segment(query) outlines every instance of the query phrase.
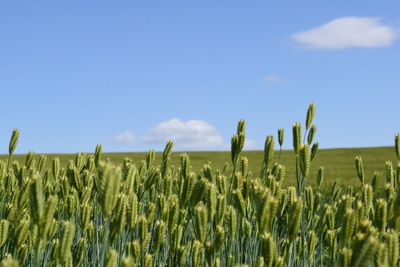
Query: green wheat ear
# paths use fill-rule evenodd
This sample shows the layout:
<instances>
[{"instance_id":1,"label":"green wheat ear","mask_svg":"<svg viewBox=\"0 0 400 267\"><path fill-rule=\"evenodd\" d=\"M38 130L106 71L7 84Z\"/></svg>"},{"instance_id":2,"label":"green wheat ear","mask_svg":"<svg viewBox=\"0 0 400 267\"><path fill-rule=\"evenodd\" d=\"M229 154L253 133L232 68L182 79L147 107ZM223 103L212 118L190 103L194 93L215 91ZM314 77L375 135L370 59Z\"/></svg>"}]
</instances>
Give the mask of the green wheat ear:
<instances>
[{"instance_id":1,"label":"green wheat ear","mask_svg":"<svg viewBox=\"0 0 400 267\"><path fill-rule=\"evenodd\" d=\"M110 163L102 162L99 165L98 182L99 194L100 198L100 202L103 212L105 216L110 216L113 209L116 203L117 197L120 190L121 174L121 167L116 167Z\"/></svg>"},{"instance_id":2,"label":"green wheat ear","mask_svg":"<svg viewBox=\"0 0 400 267\"><path fill-rule=\"evenodd\" d=\"M282 146L284 141L284 130L285 129L282 128L278 129L278 142L280 146Z\"/></svg>"},{"instance_id":3,"label":"green wheat ear","mask_svg":"<svg viewBox=\"0 0 400 267\"><path fill-rule=\"evenodd\" d=\"M44 196L43 185L41 177L38 175L34 175L32 178L30 188L30 202L31 212L34 222L34 223L39 225L44 214L44 210L45 202Z\"/></svg>"},{"instance_id":4,"label":"green wheat ear","mask_svg":"<svg viewBox=\"0 0 400 267\"><path fill-rule=\"evenodd\" d=\"M239 135L241 133L245 132L245 126L246 128L245 121L246 120L240 119L237 126L237 134Z\"/></svg>"},{"instance_id":5,"label":"green wheat ear","mask_svg":"<svg viewBox=\"0 0 400 267\"><path fill-rule=\"evenodd\" d=\"M319 148L319 143L317 142L313 144L311 148L311 162L315 157Z\"/></svg>"},{"instance_id":6,"label":"green wheat ear","mask_svg":"<svg viewBox=\"0 0 400 267\"><path fill-rule=\"evenodd\" d=\"M307 113L306 120L306 129L309 129L311 125L315 115L316 106L314 102L310 103Z\"/></svg>"},{"instance_id":7,"label":"green wheat ear","mask_svg":"<svg viewBox=\"0 0 400 267\"><path fill-rule=\"evenodd\" d=\"M389 183L393 185L394 185L394 174L393 163L390 161L386 161L385 165L386 173L386 177L387 183Z\"/></svg>"},{"instance_id":8,"label":"green wheat ear","mask_svg":"<svg viewBox=\"0 0 400 267\"><path fill-rule=\"evenodd\" d=\"M146 157L146 163L147 171L153 163L155 159L155 152L154 150L150 150Z\"/></svg>"},{"instance_id":9,"label":"green wheat ear","mask_svg":"<svg viewBox=\"0 0 400 267\"><path fill-rule=\"evenodd\" d=\"M195 209L195 219L196 217L195 224L195 228L199 241L201 241L203 243L206 239L207 232L208 216L208 211L206 207L203 203L200 203Z\"/></svg>"},{"instance_id":10,"label":"green wheat ear","mask_svg":"<svg viewBox=\"0 0 400 267\"><path fill-rule=\"evenodd\" d=\"M349 248L342 248L340 252L340 266L345 267L350 267L352 255L352 250Z\"/></svg>"},{"instance_id":11,"label":"green wheat ear","mask_svg":"<svg viewBox=\"0 0 400 267\"><path fill-rule=\"evenodd\" d=\"M360 244L354 252L350 266L358 267L359 266L368 266L374 257L377 252L377 251L379 244L379 240L375 237L371 235L371 236L364 238L363 239L362 234L358 234L356 237L356 242L359 242Z\"/></svg>"},{"instance_id":12,"label":"green wheat ear","mask_svg":"<svg viewBox=\"0 0 400 267\"><path fill-rule=\"evenodd\" d=\"M57 197L52 195L47 200L45 204L46 205L42 221L41 222L40 231L40 235L41 239L46 240L48 234L53 222L54 213L56 212L57 208L58 201Z\"/></svg>"},{"instance_id":13,"label":"green wheat ear","mask_svg":"<svg viewBox=\"0 0 400 267\"><path fill-rule=\"evenodd\" d=\"M9 145L9 155L12 155L14 152L16 148L18 141L19 135L19 131L18 129L14 129L12 133Z\"/></svg>"},{"instance_id":14,"label":"green wheat ear","mask_svg":"<svg viewBox=\"0 0 400 267\"><path fill-rule=\"evenodd\" d=\"M152 267L153 265L153 256L151 254L147 253L145 254L144 263L144 267Z\"/></svg>"},{"instance_id":15,"label":"green wheat ear","mask_svg":"<svg viewBox=\"0 0 400 267\"><path fill-rule=\"evenodd\" d=\"M308 260L311 266L313 264L315 256L315 252L318 242L318 237L314 230L312 230L307 233L308 255Z\"/></svg>"},{"instance_id":16,"label":"green wheat ear","mask_svg":"<svg viewBox=\"0 0 400 267\"><path fill-rule=\"evenodd\" d=\"M221 194L219 194L217 198L217 203L216 207L215 220L216 224L222 224L225 215L226 209L226 204L227 204L225 196Z\"/></svg>"},{"instance_id":17,"label":"green wheat ear","mask_svg":"<svg viewBox=\"0 0 400 267\"><path fill-rule=\"evenodd\" d=\"M387 209L387 204L386 200L382 199L378 199L376 202L376 216L377 226L379 230L383 233L385 231L387 224L387 216L388 218Z\"/></svg>"},{"instance_id":18,"label":"green wheat ear","mask_svg":"<svg viewBox=\"0 0 400 267\"><path fill-rule=\"evenodd\" d=\"M244 157L241 157L240 164L240 171L243 177L246 177L248 175L249 171L248 172L249 167L248 158Z\"/></svg>"},{"instance_id":19,"label":"green wheat ear","mask_svg":"<svg viewBox=\"0 0 400 267\"><path fill-rule=\"evenodd\" d=\"M189 251L189 246L178 246L177 250L178 258L177 256L178 260L177 258L178 265L179 267L184 266L185 266L186 258L187 255Z\"/></svg>"},{"instance_id":20,"label":"green wheat ear","mask_svg":"<svg viewBox=\"0 0 400 267\"><path fill-rule=\"evenodd\" d=\"M216 185L214 183L210 183L208 184L207 197L208 198L207 200L208 204L209 216L212 220L213 219L216 213L217 207L217 194L218 190Z\"/></svg>"},{"instance_id":21,"label":"green wheat ear","mask_svg":"<svg viewBox=\"0 0 400 267\"><path fill-rule=\"evenodd\" d=\"M265 265L268 267L272 267L274 262L277 255L277 250L275 242L272 235L270 233L266 232L262 235L261 240L261 252L264 259Z\"/></svg>"},{"instance_id":22,"label":"green wheat ear","mask_svg":"<svg viewBox=\"0 0 400 267\"><path fill-rule=\"evenodd\" d=\"M296 154L298 154L301 144L302 146L301 137L301 127L300 123L296 123L292 125L293 141L293 147Z\"/></svg>"},{"instance_id":23,"label":"green wheat ear","mask_svg":"<svg viewBox=\"0 0 400 267\"><path fill-rule=\"evenodd\" d=\"M118 252L115 250L111 248L110 248L107 254L107 257L106 257L104 266L107 267L115 267L117 264L118 256Z\"/></svg>"},{"instance_id":24,"label":"green wheat ear","mask_svg":"<svg viewBox=\"0 0 400 267\"><path fill-rule=\"evenodd\" d=\"M237 133L232 137L231 142L231 155L232 161L235 165L237 161L239 156L239 155L243 149L245 141L245 122L242 118L238 123L237 129Z\"/></svg>"},{"instance_id":25,"label":"green wheat ear","mask_svg":"<svg viewBox=\"0 0 400 267\"><path fill-rule=\"evenodd\" d=\"M398 160L400 161L400 133L397 133L395 136L395 149Z\"/></svg>"},{"instance_id":26,"label":"green wheat ear","mask_svg":"<svg viewBox=\"0 0 400 267\"><path fill-rule=\"evenodd\" d=\"M136 265L135 266L135 261L133 257L132 256L128 256L128 257L123 258L121 262L122 267L135 267Z\"/></svg>"},{"instance_id":27,"label":"green wheat ear","mask_svg":"<svg viewBox=\"0 0 400 267\"><path fill-rule=\"evenodd\" d=\"M64 263L65 262L72 256L71 253L71 248L72 246L75 233L75 224L69 221L65 221L63 224L62 230L61 241L59 247L58 256L60 261Z\"/></svg>"},{"instance_id":28,"label":"green wheat ear","mask_svg":"<svg viewBox=\"0 0 400 267\"><path fill-rule=\"evenodd\" d=\"M341 231L341 237L343 244L344 245L345 245L349 244L353 235L355 229L356 223L356 215L353 209L349 209L345 211L344 220L344 224Z\"/></svg>"},{"instance_id":29,"label":"green wheat ear","mask_svg":"<svg viewBox=\"0 0 400 267\"><path fill-rule=\"evenodd\" d=\"M262 201L264 202L259 213L257 217L258 217L259 231L262 232L266 232L270 226L271 223L275 215L277 209L277 205L278 201L273 197L272 196L268 196Z\"/></svg>"},{"instance_id":30,"label":"green wheat ear","mask_svg":"<svg viewBox=\"0 0 400 267\"><path fill-rule=\"evenodd\" d=\"M245 133L244 131L239 134L238 135L238 153L241 153L244 147L246 134Z\"/></svg>"},{"instance_id":31,"label":"green wheat ear","mask_svg":"<svg viewBox=\"0 0 400 267\"><path fill-rule=\"evenodd\" d=\"M18 228L18 233L16 237L16 242L19 247L24 243L28 236L28 233L30 224L30 220L28 219L20 221L20 225Z\"/></svg>"},{"instance_id":32,"label":"green wheat ear","mask_svg":"<svg viewBox=\"0 0 400 267\"><path fill-rule=\"evenodd\" d=\"M361 156L356 156L355 158L355 162L357 174L359 178L359 179L361 182L363 186L365 182L365 176L363 162Z\"/></svg>"},{"instance_id":33,"label":"green wheat ear","mask_svg":"<svg viewBox=\"0 0 400 267\"><path fill-rule=\"evenodd\" d=\"M221 260L217 257L215 257L214 260L213 265L210 265L216 267L221 267Z\"/></svg>"},{"instance_id":34,"label":"green wheat ear","mask_svg":"<svg viewBox=\"0 0 400 267\"><path fill-rule=\"evenodd\" d=\"M74 263L78 265L79 266L81 266L83 261L84 261L86 256L87 250L87 242L85 237L82 237L79 241L77 248L76 254L74 254Z\"/></svg>"},{"instance_id":35,"label":"green wheat ear","mask_svg":"<svg viewBox=\"0 0 400 267\"><path fill-rule=\"evenodd\" d=\"M317 182L318 186L321 186L322 182L323 183L325 174L325 170L324 166L320 166L318 170L317 178Z\"/></svg>"},{"instance_id":36,"label":"green wheat ear","mask_svg":"<svg viewBox=\"0 0 400 267\"><path fill-rule=\"evenodd\" d=\"M262 267L266 266L264 264L264 258L261 256L260 255L257 259L255 266L258 267Z\"/></svg>"},{"instance_id":37,"label":"green wheat ear","mask_svg":"<svg viewBox=\"0 0 400 267\"><path fill-rule=\"evenodd\" d=\"M399 256L399 235L398 233L393 231L394 232L390 232L386 242L387 247L388 251L389 265L392 266L396 266Z\"/></svg>"},{"instance_id":38,"label":"green wheat ear","mask_svg":"<svg viewBox=\"0 0 400 267\"><path fill-rule=\"evenodd\" d=\"M161 167L161 177L164 178L166 177L167 172L169 169L170 161L172 150L174 144L173 141L169 140L167 143L165 148L163 152Z\"/></svg>"},{"instance_id":39,"label":"green wheat ear","mask_svg":"<svg viewBox=\"0 0 400 267\"><path fill-rule=\"evenodd\" d=\"M11 254L6 254L5 259L1 261L0 266L3 267L19 267L20 265L18 261L19 260L14 259Z\"/></svg>"},{"instance_id":40,"label":"green wheat ear","mask_svg":"<svg viewBox=\"0 0 400 267\"><path fill-rule=\"evenodd\" d=\"M60 172L60 159L57 157L53 159L52 164L52 174L55 180L57 180L59 176Z\"/></svg>"},{"instance_id":41,"label":"green wheat ear","mask_svg":"<svg viewBox=\"0 0 400 267\"><path fill-rule=\"evenodd\" d=\"M370 183L374 191L375 191L378 185L378 181L380 180L380 176L381 176L380 172L376 171L374 171L373 176L371 179L371 183Z\"/></svg>"},{"instance_id":42,"label":"green wheat ear","mask_svg":"<svg viewBox=\"0 0 400 267\"><path fill-rule=\"evenodd\" d=\"M237 225L238 223L236 210L231 206L228 206L227 209L226 220L227 218L227 226L230 231L230 234L231 238L235 238L237 231Z\"/></svg>"},{"instance_id":43,"label":"green wheat ear","mask_svg":"<svg viewBox=\"0 0 400 267\"><path fill-rule=\"evenodd\" d=\"M41 155L39 159L37 169L39 173L42 173L44 170L45 164L46 166L47 157L45 155Z\"/></svg>"},{"instance_id":44,"label":"green wheat ear","mask_svg":"<svg viewBox=\"0 0 400 267\"><path fill-rule=\"evenodd\" d=\"M95 164L97 167L101 159L102 151L102 146L99 144L98 144L95 149Z\"/></svg>"},{"instance_id":45,"label":"green wheat ear","mask_svg":"<svg viewBox=\"0 0 400 267\"><path fill-rule=\"evenodd\" d=\"M25 165L25 167L29 170L34 164L34 153L33 151L29 151L26 156Z\"/></svg>"},{"instance_id":46,"label":"green wheat ear","mask_svg":"<svg viewBox=\"0 0 400 267\"><path fill-rule=\"evenodd\" d=\"M225 241L225 232L224 228L220 225L219 224L216 228L215 238L214 243L214 247L216 251L217 253L223 245Z\"/></svg>"},{"instance_id":47,"label":"green wheat ear","mask_svg":"<svg viewBox=\"0 0 400 267\"><path fill-rule=\"evenodd\" d=\"M374 194L372 186L368 184L365 184L362 189L363 189L362 194L363 200L366 210L366 211L368 214L373 207L373 202Z\"/></svg>"},{"instance_id":48,"label":"green wheat ear","mask_svg":"<svg viewBox=\"0 0 400 267\"><path fill-rule=\"evenodd\" d=\"M290 242L292 242L296 237L300 229L301 220L302 216L303 204L301 199L297 199L292 205L289 212L288 232L288 237Z\"/></svg>"},{"instance_id":49,"label":"green wheat ear","mask_svg":"<svg viewBox=\"0 0 400 267\"><path fill-rule=\"evenodd\" d=\"M134 230L136 226L138 214L138 209L139 205L137 197L138 196L134 193L132 193L130 197L130 202L129 213L129 225L132 231L133 230Z\"/></svg>"},{"instance_id":50,"label":"green wheat ear","mask_svg":"<svg viewBox=\"0 0 400 267\"><path fill-rule=\"evenodd\" d=\"M299 151L300 157L300 167L302 175L304 178L308 178L310 170L310 165L311 157L310 148L308 144L306 144L301 146Z\"/></svg>"},{"instance_id":51,"label":"green wheat ear","mask_svg":"<svg viewBox=\"0 0 400 267\"><path fill-rule=\"evenodd\" d=\"M240 215L245 216L246 214L246 204L242 194L240 190L234 190L233 193L234 203L236 207L240 214Z\"/></svg>"},{"instance_id":52,"label":"green wheat ear","mask_svg":"<svg viewBox=\"0 0 400 267\"><path fill-rule=\"evenodd\" d=\"M169 140L167 143L165 148L163 152L163 156L162 157L163 161L167 160L170 157L172 150L174 144L173 141Z\"/></svg>"},{"instance_id":53,"label":"green wheat ear","mask_svg":"<svg viewBox=\"0 0 400 267\"><path fill-rule=\"evenodd\" d=\"M374 261L377 267L378 266L391 266L389 265L388 256L388 250L385 243L379 242L377 246L377 250L376 255ZM395 266L394 264L393 266Z\"/></svg>"},{"instance_id":54,"label":"green wheat ear","mask_svg":"<svg viewBox=\"0 0 400 267\"><path fill-rule=\"evenodd\" d=\"M313 124L309 130L307 138L308 143L310 146L313 142L317 128L315 125L314 126Z\"/></svg>"},{"instance_id":55,"label":"green wheat ear","mask_svg":"<svg viewBox=\"0 0 400 267\"><path fill-rule=\"evenodd\" d=\"M201 257L202 243L198 240L194 240L192 244L192 260L191 264L196 267L201 266L200 263Z\"/></svg>"},{"instance_id":56,"label":"green wheat ear","mask_svg":"<svg viewBox=\"0 0 400 267\"><path fill-rule=\"evenodd\" d=\"M274 140L273 136L267 136L265 143L264 154L264 162L266 170L270 170L270 166L273 160L274 150Z\"/></svg>"},{"instance_id":57,"label":"green wheat ear","mask_svg":"<svg viewBox=\"0 0 400 267\"><path fill-rule=\"evenodd\" d=\"M128 199L126 195L122 193L120 193L118 197L118 199L115 210L114 211L114 215L111 224L111 239L114 240L123 230L125 226L127 215Z\"/></svg>"},{"instance_id":58,"label":"green wheat ear","mask_svg":"<svg viewBox=\"0 0 400 267\"><path fill-rule=\"evenodd\" d=\"M2 247L6 242L8 238L9 234L9 228L10 224L6 219L5 221L4 219L0 221L0 247Z\"/></svg>"},{"instance_id":59,"label":"green wheat ear","mask_svg":"<svg viewBox=\"0 0 400 267\"><path fill-rule=\"evenodd\" d=\"M89 202L86 202L81 205L80 214L80 224L82 231L85 231L89 227L92 210L92 207Z\"/></svg>"},{"instance_id":60,"label":"green wheat ear","mask_svg":"<svg viewBox=\"0 0 400 267\"><path fill-rule=\"evenodd\" d=\"M153 250L156 254L158 250L163 244L164 244L166 240L165 236L166 232L166 224L165 222L161 220L157 220L155 224L154 238L153 241Z\"/></svg>"}]
</instances>

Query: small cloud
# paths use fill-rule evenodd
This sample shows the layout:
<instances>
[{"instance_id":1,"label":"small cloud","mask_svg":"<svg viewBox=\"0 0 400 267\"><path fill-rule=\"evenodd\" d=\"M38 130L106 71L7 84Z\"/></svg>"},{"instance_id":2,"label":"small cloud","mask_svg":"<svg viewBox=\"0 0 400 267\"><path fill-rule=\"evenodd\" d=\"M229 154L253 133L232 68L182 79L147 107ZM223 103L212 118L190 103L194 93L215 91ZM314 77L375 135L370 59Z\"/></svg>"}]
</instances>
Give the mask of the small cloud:
<instances>
[{"instance_id":1,"label":"small cloud","mask_svg":"<svg viewBox=\"0 0 400 267\"><path fill-rule=\"evenodd\" d=\"M264 76L264 80L269 83L274 84L280 83L284 81L283 77L280 76L275 74L271 74Z\"/></svg>"},{"instance_id":2,"label":"small cloud","mask_svg":"<svg viewBox=\"0 0 400 267\"><path fill-rule=\"evenodd\" d=\"M244 146L244 150L253 150L257 149L257 142L254 140L250 139L246 139Z\"/></svg>"},{"instance_id":3,"label":"small cloud","mask_svg":"<svg viewBox=\"0 0 400 267\"><path fill-rule=\"evenodd\" d=\"M120 144L130 144L134 143L135 139L135 137L133 133L129 131L128 131L121 133L114 136L110 141L111 143Z\"/></svg>"},{"instance_id":4,"label":"small cloud","mask_svg":"<svg viewBox=\"0 0 400 267\"><path fill-rule=\"evenodd\" d=\"M372 17L343 17L331 21L318 27L314 28L310 30L297 33L291 36L294 41L303 46L312 48L329 49L362 48L383 47L392 45L395 41L398 35L398 31L394 28L390 26L382 24L380 19Z\"/></svg>"},{"instance_id":5,"label":"small cloud","mask_svg":"<svg viewBox=\"0 0 400 267\"><path fill-rule=\"evenodd\" d=\"M169 140L173 140L178 149L191 149L195 150L218 149L223 148L224 142L222 137L215 128L213 125L201 120L195 120L183 121L179 119L172 119L160 123L146 133L143 138L143 142L154 144L164 144Z\"/></svg>"}]
</instances>

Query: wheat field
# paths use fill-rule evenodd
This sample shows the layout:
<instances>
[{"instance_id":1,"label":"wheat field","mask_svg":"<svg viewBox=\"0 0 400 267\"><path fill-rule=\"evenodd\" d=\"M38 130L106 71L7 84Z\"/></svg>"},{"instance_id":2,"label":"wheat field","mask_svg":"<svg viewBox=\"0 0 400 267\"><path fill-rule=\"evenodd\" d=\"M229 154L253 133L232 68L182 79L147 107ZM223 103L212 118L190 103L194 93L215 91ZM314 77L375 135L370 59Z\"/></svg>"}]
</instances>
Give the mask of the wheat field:
<instances>
[{"instance_id":1,"label":"wheat field","mask_svg":"<svg viewBox=\"0 0 400 267\"><path fill-rule=\"evenodd\" d=\"M316 177L319 166L324 166L326 179L323 187L329 188L335 181L342 186L354 185L352 186L360 186L354 163L354 159L356 155L361 155L365 165L365 172L368 177L372 178L374 172L378 171L383 174L385 171L385 162L388 160L396 162L396 155L393 147L369 147L367 148L348 148L326 149L320 149L311 167L311 172L310 185L316 185ZM179 168L180 162L180 154L185 153L189 154L192 169L196 172L201 171L204 165L210 163L213 169L223 170L225 165L227 165L224 174L227 175L232 171L232 165L230 157L230 152L220 151L204 151L200 152L171 152L171 165ZM295 155L293 150L283 150L281 156L281 164L286 167L286 177L282 184L286 186L295 184ZM117 164L122 164L126 158L138 165L142 161L146 159L147 152L125 152L123 153L103 153L102 157L111 161ZM249 167L249 171L253 174L257 174L263 161L263 151L244 151L240 154L248 159ZM46 158L45 168L51 168L51 162L57 157L60 161L60 166L64 167L68 165L69 160L76 158L76 154L44 154ZM12 157L22 165L26 159L26 154L17 154ZM162 157L162 152L155 152L154 165L160 165ZM41 155L34 153L34 160L38 161ZM0 160L7 160L7 155L0 155ZM279 150L274 153L279 155Z\"/></svg>"},{"instance_id":2,"label":"wheat field","mask_svg":"<svg viewBox=\"0 0 400 267\"><path fill-rule=\"evenodd\" d=\"M315 104L311 103L308 109L304 126L299 123L293 124L293 151L280 151L285 139L283 130L277 130L277 136L267 136L264 151L242 152L246 137L245 122L240 120L231 141L231 152L173 153L173 141L168 142L163 153L103 154L99 144L93 153L81 153L74 155L13 155L18 143L19 131L15 128L10 139L8 155L2 157L0 164L0 248L1 266L264 266L399 266L400 196L400 135L395 136L393 148L320 150L315 140L316 128L313 124Z\"/></svg>"}]
</instances>

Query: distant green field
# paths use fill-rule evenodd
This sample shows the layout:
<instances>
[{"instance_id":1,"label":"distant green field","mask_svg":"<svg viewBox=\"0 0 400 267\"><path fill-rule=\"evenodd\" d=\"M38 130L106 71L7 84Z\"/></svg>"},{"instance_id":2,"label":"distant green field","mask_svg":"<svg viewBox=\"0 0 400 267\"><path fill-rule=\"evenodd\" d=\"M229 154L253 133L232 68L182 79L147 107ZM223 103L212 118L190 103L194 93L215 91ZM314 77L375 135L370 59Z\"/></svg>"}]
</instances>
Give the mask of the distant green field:
<instances>
[{"instance_id":1,"label":"distant green field","mask_svg":"<svg viewBox=\"0 0 400 267\"><path fill-rule=\"evenodd\" d=\"M319 166L325 166L325 186L333 184L336 180L341 186L354 185L358 186L359 182L355 170L354 157L359 154L363 160L367 179L371 177L374 171L378 171L382 173L380 184L384 184L385 161L389 160L395 162L395 152L393 147L378 147L376 148L357 148L335 149L325 149L319 150L311 166L311 178L308 184L316 184L316 173ZM230 152L188 152L194 172L202 169L203 165L210 162L214 172L218 169L222 170L225 163L230 164L226 174L230 173L232 165L230 158ZM285 185L295 185L295 157L293 151L286 150L282 151L281 162L286 168ZM263 156L263 151L245 151L240 155L249 159L249 167L254 176L258 175ZM125 158L129 158L138 163L145 158L147 153L104 153L103 159L108 158L112 161L118 163L122 162ZM75 154L47 154L47 166L50 166L51 160L55 157L59 157L63 167L70 160L74 160ZM182 152L177 152L172 154L172 163L175 167L179 167L179 156ZM25 155L16 155L12 158L23 163L25 159ZM156 164L161 158L161 153L156 153ZM278 162L279 156L279 150L275 154L274 160ZM0 159L6 160L6 155L1 155Z\"/></svg>"}]
</instances>

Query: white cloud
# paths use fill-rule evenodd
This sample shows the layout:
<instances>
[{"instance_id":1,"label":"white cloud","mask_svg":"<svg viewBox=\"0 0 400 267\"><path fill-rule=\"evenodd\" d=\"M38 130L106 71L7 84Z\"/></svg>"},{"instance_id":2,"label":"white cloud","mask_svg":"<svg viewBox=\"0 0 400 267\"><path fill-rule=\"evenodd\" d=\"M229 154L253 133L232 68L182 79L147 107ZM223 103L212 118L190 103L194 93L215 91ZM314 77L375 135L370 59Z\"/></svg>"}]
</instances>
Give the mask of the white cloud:
<instances>
[{"instance_id":1,"label":"white cloud","mask_svg":"<svg viewBox=\"0 0 400 267\"><path fill-rule=\"evenodd\" d=\"M142 142L156 144L164 144L169 140L173 140L177 149L191 149L195 150L218 149L223 148L224 144L223 139L213 125L201 120L190 120L185 122L179 119L173 119L160 123L145 134Z\"/></svg>"},{"instance_id":2,"label":"white cloud","mask_svg":"<svg viewBox=\"0 0 400 267\"><path fill-rule=\"evenodd\" d=\"M297 33L292 35L292 39L299 44L312 48L331 49L340 49L356 47L360 47L367 48L387 46L393 44L398 35L398 31L394 28L390 26L382 24L380 19L372 17L343 17L331 21L320 26L307 31Z\"/></svg>"},{"instance_id":3,"label":"white cloud","mask_svg":"<svg viewBox=\"0 0 400 267\"><path fill-rule=\"evenodd\" d=\"M257 142L254 140L250 139L246 139L245 142L244 146L244 150L255 150L259 147L257 147Z\"/></svg>"},{"instance_id":4,"label":"white cloud","mask_svg":"<svg viewBox=\"0 0 400 267\"><path fill-rule=\"evenodd\" d=\"M275 74L269 74L265 76L264 75L264 80L269 83L273 84L280 83L284 81L283 77L280 76Z\"/></svg>"},{"instance_id":5,"label":"white cloud","mask_svg":"<svg viewBox=\"0 0 400 267\"><path fill-rule=\"evenodd\" d=\"M127 131L116 135L111 139L111 143L122 144L130 144L134 142L135 141L135 137L133 133L129 131Z\"/></svg>"}]
</instances>

